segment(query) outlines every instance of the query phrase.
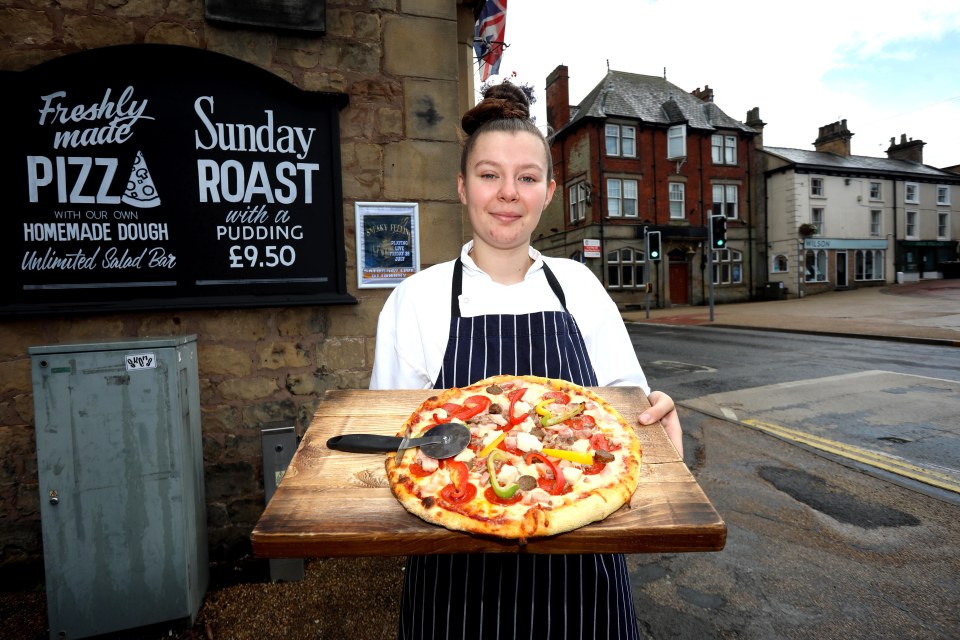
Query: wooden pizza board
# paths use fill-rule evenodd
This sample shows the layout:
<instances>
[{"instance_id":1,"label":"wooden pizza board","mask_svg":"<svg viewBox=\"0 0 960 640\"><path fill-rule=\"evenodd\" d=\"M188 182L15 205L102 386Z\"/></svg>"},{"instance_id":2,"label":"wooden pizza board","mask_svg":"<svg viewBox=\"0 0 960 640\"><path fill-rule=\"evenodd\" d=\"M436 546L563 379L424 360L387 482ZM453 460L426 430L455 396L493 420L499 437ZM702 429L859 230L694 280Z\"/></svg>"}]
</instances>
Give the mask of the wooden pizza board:
<instances>
[{"instance_id":1,"label":"wooden pizza board","mask_svg":"<svg viewBox=\"0 0 960 640\"><path fill-rule=\"evenodd\" d=\"M580 553L624 553L718 551L725 545L727 527L683 462L660 425L640 426L636 419L649 404L645 396L634 387L605 387L592 389L619 410L629 423L635 424L642 448L640 483L629 504L602 521L559 535L520 542L456 532L428 523L406 511L391 492L384 470L385 455L347 453L328 449L325 442L333 436L351 433L396 434L419 403L436 392L432 390L375 391L367 390L328 390L272 499L252 532L253 549L256 556L272 558L355 556L387 556L471 552Z\"/></svg>"}]
</instances>

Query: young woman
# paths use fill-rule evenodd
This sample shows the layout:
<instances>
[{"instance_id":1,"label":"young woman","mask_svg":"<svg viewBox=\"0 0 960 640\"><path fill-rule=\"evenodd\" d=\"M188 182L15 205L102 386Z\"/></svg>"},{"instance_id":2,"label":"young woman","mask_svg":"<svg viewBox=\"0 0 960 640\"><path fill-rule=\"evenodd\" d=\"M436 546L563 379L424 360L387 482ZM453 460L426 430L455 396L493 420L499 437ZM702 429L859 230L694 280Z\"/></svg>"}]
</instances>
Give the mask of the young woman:
<instances>
[{"instance_id":1,"label":"young woman","mask_svg":"<svg viewBox=\"0 0 960 640\"><path fill-rule=\"evenodd\" d=\"M466 136L458 179L458 193L469 214L473 235L456 260L431 267L405 280L389 296L379 320L371 389L447 388L466 385L496 374L525 374L564 379L585 386L634 385L649 397L652 407L638 417L641 425L661 420L673 444L682 452L680 424L671 398L660 392L650 392L619 311L593 272L573 260L544 257L530 245L531 235L555 190L549 144L529 118L529 103L519 87L506 83L490 87L481 102L464 115L461 124ZM399 639L428 638L594 638L601 640L638 637L629 579L623 554L543 555L507 553L413 556L407 560Z\"/></svg>"}]
</instances>

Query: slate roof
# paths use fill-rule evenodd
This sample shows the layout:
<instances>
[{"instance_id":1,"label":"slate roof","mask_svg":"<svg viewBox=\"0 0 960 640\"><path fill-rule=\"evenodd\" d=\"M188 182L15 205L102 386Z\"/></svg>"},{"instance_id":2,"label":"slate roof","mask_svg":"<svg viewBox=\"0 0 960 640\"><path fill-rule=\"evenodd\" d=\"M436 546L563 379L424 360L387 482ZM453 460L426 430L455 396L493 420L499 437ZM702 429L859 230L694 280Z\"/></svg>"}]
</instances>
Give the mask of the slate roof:
<instances>
[{"instance_id":1,"label":"slate roof","mask_svg":"<svg viewBox=\"0 0 960 640\"><path fill-rule=\"evenodd\" d=\"M960 180L960 176L928 165L905 160L860 156L843 156L830 152L764 146L763 150L803 169L836 172L886 174L910 174L921 177L935 178L954 183Z\"/></svg>"},{"instance_id":2,"label":"slate roof","mask_svg":"<svg viewBox=\"0 0 960 640\"><path fill-rule=\"evenodd\" d=\"M638 120L646 124L669 126L679 124L686 124L691 128L713 130L720 128L739 130L753 134L755 130L728 116L715 103L702 100L660 77L614 71L608 71L605 77L576 107L569 122L561 130L569 127L582 119L592 117L598 118L619 117Z\"/></svg>"}]
</instances>

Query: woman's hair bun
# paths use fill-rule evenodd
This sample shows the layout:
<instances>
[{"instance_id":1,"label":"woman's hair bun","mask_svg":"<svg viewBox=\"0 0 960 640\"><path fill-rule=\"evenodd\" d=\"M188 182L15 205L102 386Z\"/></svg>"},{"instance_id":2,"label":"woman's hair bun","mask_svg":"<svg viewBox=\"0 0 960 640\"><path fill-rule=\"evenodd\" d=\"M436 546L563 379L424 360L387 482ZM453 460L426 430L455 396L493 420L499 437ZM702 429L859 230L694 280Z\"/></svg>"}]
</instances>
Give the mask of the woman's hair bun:
<instances>
[{"instance_id":1,"label":"woman's hair bun","mask_svg":"<svg viewBox=\"0 0 960 640\"><path fill-rule=\"evenodd\" d=\"M523 90L510 82L505 81L499 84L490 85L483 93L483 100L463 115L461 122L462 129L469 136L486 123L490 121L504 119L515 119L530 120L530 104L526 94Z\"/></svg>"}]
</instances>

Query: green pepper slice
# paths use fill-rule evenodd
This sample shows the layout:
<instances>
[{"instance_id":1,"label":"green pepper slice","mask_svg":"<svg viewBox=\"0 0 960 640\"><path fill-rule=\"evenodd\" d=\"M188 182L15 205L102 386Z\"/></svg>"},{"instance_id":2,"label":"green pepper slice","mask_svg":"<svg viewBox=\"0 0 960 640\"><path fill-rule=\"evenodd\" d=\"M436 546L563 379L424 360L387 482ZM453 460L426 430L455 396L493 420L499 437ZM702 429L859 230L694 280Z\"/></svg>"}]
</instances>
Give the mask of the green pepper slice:
<instances>
[{"instance_id":1,"label":"green pepper slice","mask_svg":"<svg viewBox=\"0 0 960 640\"><path fill-rule=\"evenodd\" d=\"M547 427L562 423L584 412L585 408L584 403L577 403L565 412L556 414L548 414L541 417L541 425Z\"/></svg>"},{"instance_id":2,"label":"green pepper slice","mask_svg":"<svg viewBox=\"0 0 960 640\"><path fill-rule=\"evenodd\" d=\"M502 486L497 478L496 467L496 463L501 455L500 451L495 449L486 459L486 465L489 473L491 486L498 497L504 500L508 500L512 498L520 488L518 482L508 486Z\"/></svg>"}]
</instances>

